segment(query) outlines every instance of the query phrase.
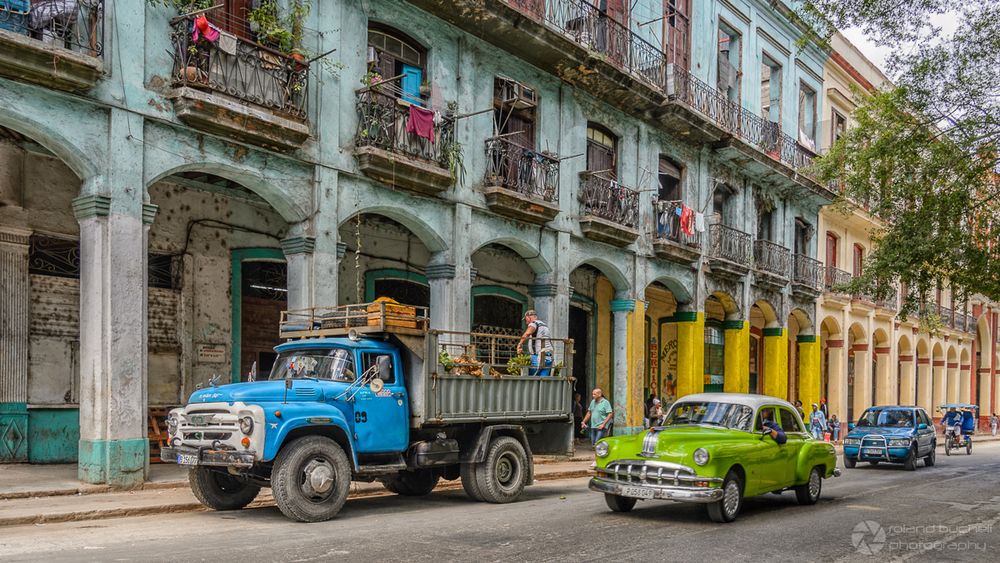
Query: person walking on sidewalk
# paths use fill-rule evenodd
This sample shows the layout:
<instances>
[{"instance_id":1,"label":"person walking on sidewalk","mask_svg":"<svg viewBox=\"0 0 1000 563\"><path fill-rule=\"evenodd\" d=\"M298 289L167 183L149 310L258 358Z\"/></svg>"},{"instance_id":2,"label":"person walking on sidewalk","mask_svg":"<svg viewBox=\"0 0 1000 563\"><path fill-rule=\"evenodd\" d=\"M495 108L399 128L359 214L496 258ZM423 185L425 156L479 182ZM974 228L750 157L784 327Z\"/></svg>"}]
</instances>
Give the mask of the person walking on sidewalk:
<instances>
[{"instance_id":1,"label":"person walking on sidewalk","mask_svg":"<svg viewBox=\"0 0 1000 563\"><path fill-rule=\"evenodd\" d=\"M989 420L992 436L997 436L998 430L998 426L1000 426L1000 418L996 415L998 414L994 413L990 416Z\"/></svg>"},{"instance_id":2,"label":"person walking on sidewalk","mask_svg":"<svg viewBox=\"0 0 1000 563\"><path fill-rule=\"evenodd\" d=\"M595 388L592 392L592 400L585 415L581 424L581 428L587 428L588 421L590 425L592 444L594 444L602 438L607 436L613 415L613 410L610 402L603 395L601 388Z\"/></svg>"}]
</instances>

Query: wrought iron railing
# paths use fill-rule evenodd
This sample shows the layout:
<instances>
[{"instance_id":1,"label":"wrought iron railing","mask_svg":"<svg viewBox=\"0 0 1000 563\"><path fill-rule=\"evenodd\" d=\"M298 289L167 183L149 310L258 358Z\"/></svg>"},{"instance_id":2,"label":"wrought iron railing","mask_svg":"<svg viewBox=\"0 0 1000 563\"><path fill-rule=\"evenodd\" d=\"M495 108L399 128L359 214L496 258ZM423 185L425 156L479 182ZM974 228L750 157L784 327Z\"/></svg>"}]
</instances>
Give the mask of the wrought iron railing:
<instances>
[{"instance_id":1,"label":"wrought iron railing","mask_svg":"<svg viewBox=\"0 0 1000 563\"><path fill-rule=\"evenodd\" d=\"M976 321L974 316L967 314L963 315L965 321L964 328L966 332L974 333L976 330Z\"/></svg>"},{"instance_id":2,"label":"wrought iron railing","mask_svg":"<svg viewBox=\"0 0 1000 563\"><path fill-rule=\"evenodd\" d=\"M713 257L723 259L743 266L750 267L752 260L752 235L722 224L715 224L710 227L711 246L710 250Z\"/></svg>"},{"instance_id":3,"label":"wrought iron railing","mask_svg":"<svg viewBox=\"0 0 1000 563\"><path fill-rule=\"evenodd\" d=\"M823 286L823 278L824 268L820 261L801 254L794 254L792 279L793 283L810 288L816 291L822 290Z\"/></svg>"},{"instance_id":4,"label":"wrought iron railing","mask_svg":"<svg viewBox=\"0 0 1000 563\"><path fill-rule=\"evenodd\" d=\"M825 270L824 285L824 289L829 292L843 292L840 288L848 284L852 281L853 277L850 273L832 266L827 266Z\"/></svg>"},{"instance_id":5,"label":"wrought iron railing","mask_svg":"<svg viewBox=\"0 0 1000 563\"><path fill-rule=\"evenodd\" d=\"M894 288L892 293L890 293L887 297L874 300L876 305L876 306L880 308L894 311L898 310L898 291Z\"/></svg>"},{"instance_id":6,"label":"wrought iron railing","mask_svg":"<svg viewBox=\"0 0 1000 563\"><path fill-rule=\"evenodd\" d=\"M601 173L583 172L581 176L579 199L582 209L582 215L593 215L630 228L635 228L638 222L638 208L639 192L620 184L615 180Z\"/></svg>"},{"instance_id":7,"label":"wrought iron railing","mask_svg":"<svg viewBox=\"0 0 1000 563\"><path fill-rule=\"evenodd\" d=\"M104 23L104 0L32 0L28 11L18 11L6 2L0 9L0 28L15 33L28 36L43 42L95 57L100 57L103 53Z\"/></svg>"},{"instance_id":8,"label":"wrought iron railing","mask_svg":"<svg viewBox=\"0 0 1000 563\"><path fill-rule=\"evenodd\" d=\"M486 140L486 186L498 186L535 198L554 203L558 198L559 174L559 161L552 157L521 146L505 138L495 137Z\"/></svg>"},{"instance_id":9,"label":"wrought iron railing","mask_svg":"<svg viewBox=\"0 0 1000 563\"><path fill-rule=\"evenodd\" d=\"M683 201L661 200L653 200L655 224L653 234L655 240L666 240L694 248L701 248L701 233L695 230L695 225L682 225L682 216L676 211L683 208Z\"/></svg>"},{"instance_id":10,"label":"wrought iron railing","mask_svg":"<svg viewBox=\"0 0 1000 563\"><path fill-rule=\"evenodd\" d=\"M949 327L954 328L955 323L954 312L950 308L939 306L938 309L938 315L940 316L941 320L944 325Z\"/></svg>"},{"instance_id":11,"label":"wrought iron railing","mask_svg":"<svg viewBox=\"0 0 1000 563\"><path fill-rule=\"evenodd\" d=\"M434 120L432 139L418 135L415 128L408 128L412 109L409 103L401 102L400 98L390 93L380 92L378 84L359 90L357 96L358 128L355 141L358 147L373 146L390 152L409 156L433 162L447 169L451 168L446 148L454 144L454 119L449 116Z\"/></svg>"},{"instance_id":12,"label":"wrought iron railing","mask_svg":"<svg viewBox=\"0 0 1000 563\"><path fill-rule=\"evenodd\" d=\"M172 20L172 34L174 66L173 71L173 84L220 93L300 119L305 119L308 78L308 64L258 44L230 35L221 35L214 41L207 40L204 33L194 34L195 17L181 16Z\"/></svg>"},{"instance_id":13,"label":"wrought iron railing","mask_svg":"<svg viewBox=\"0 0 1000 563\"><path fill-rule=\"evenodd\" d=\"M790 261L790 253L789 249L774 242L766 240L756 240L754 243L754 262L756 269L783 277L789 277Z\"/></svg>"}]
</instances>

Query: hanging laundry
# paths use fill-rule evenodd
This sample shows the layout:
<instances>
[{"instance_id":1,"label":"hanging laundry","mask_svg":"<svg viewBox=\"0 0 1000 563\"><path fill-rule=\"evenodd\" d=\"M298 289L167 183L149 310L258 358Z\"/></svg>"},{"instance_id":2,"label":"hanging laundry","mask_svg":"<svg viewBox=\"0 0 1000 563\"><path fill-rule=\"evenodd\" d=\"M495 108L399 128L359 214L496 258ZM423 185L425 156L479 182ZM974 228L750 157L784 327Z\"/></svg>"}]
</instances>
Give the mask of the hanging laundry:
<instances>
[{"instance_id":1,"label":"hanging laundry","mask_svg":"<svg viewBox=\"0 0 1000 563\"><path fill-rule=\"evenodd\" d=\"M430 110L411 104L409 107L409 115L406 127L406 132L428 140L434 143L434 112Z\"/></svg>"},{"instance_id":2,"label":"hanging laundry","mask_svg":"<svg viewBox=\"0 0 1000 563\"><path fill-rule=\"evenodd\" d=\"M223 31L219 31L219 38L218 42L219 50L226 54L235 56L237 54L238 40L235 35Z\"/></svg>"},{"instance_id":3,"label":"hanging laundry","mask_svg":"<svg viewBox=\"0 0 1000 563\"><path fill-rule=\"evenodd\" d=\"M681 223L681 231L686 235L691 236L694 232L693 228L694 210L686 206L682 206Z\"/></svg>"},{"instance_id":4,"label":"hanging laundry","mask_svg":"<svg viewBox=\"0 0 1000 563\"><path fill-rule=\"evenodd\" d=\"M216 42L220 36L220 32L213 26L210 23L204 15L200 15L193 21L192 41L196 42L202 38L210 42Z\"/></svg>"},{"instance_id":5,"label":"hanging laundry","mask_svg":"<svg viewBox=\"0 0 1000 563\"><path fill-rule=\"evenodd\" d=\"M705 218L704 214L700 212L696 212L694 216L694 230L699 233L705 232Z\"/></svg>"}]
</instances>

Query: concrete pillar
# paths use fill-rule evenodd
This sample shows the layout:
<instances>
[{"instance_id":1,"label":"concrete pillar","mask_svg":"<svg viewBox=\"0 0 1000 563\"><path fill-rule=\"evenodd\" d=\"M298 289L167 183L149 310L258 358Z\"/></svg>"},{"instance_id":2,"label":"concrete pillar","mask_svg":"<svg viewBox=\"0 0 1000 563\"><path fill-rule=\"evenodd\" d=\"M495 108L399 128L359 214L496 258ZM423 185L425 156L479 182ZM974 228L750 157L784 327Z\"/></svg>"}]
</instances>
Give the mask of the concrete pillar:
<instances>
[{"instance_id":1,"label":"concrete pillar","mask_svg":"<svg viewBox=\"0 0 1000 563\"><path fill-rule=\"evenodd\" d=\"M874 350L876 361L877 372L875 375L875 397L873 397L873 405L890 405L896 403L895 398L890 398L890 391L894 388L891 379L893 374L891 358L891 347L876 347Z\"/></svg>"},{"instance_id":2,"label":"concrete pillar","mask_svg":"<svg viewBox=\"0 0 1000 563\"><path fill-rule=\"evenodd\" d=\"M920 357L917 361L917 384L916 403L930 415L934 415L932 391L933 387L931 363L929 358Z\"/></svg>"},{"instance_id":3,"label":"concrete pillar","mask_svg":"<svg viewBox=\"0 0 1000 563\"><path fill-rule=\"evenodd\" d=\"M287 237L279 242L286 258L287 280L287 307L289 311L296 311L321 306L333 306L337 303L323 304L313 303L312 290L316 282L313 270L313 253L315 246L315 238L306 236Z\"/></svg>"},{"instance_id":4,"label":"concrete pillar","mask_svg":"<svg viewBox=\"0 0 1000 563\"><path fill-rule=\"evenodd\" d=\"M947 380L946 365L944 360L935 360L933 363L933 394L931 407L933 409L947 402ZM935 411L931 410L930 413Z\"/></svg>"},{"instance_id":5,"label":"concrete pillar","mask_svg":"<svg viewBox=\"0 0 1000 563\"><path fill-rule=\"evenodd\" d=\"M861 415L868 407L872 406L873 397L871 392L872 386L872 363L868 344L855 344L853 351L854 358L853 413L855 419Z\"/></svg>"},{"instance_id":6,"label":"concrete pillar","mask_svg":"<svg viewBox=\"0 0 1000 563\"><path fill-rule=\"evenodd\" d=\"M813 403L819 404L823 394L821 387L822 378L821 371L821 352L819 338L815 335L805 335L801 334L797 336L799 376L799 398L806 409Z\"/></svg>"},{"instance_id":7,"label":"concrete pillar","mask_svg":"<svg viewBox=\"0 0 1000 563\"><path fill-rule=\"evenodd\" d=\"M947 402L953 403L955 402L959 402L960 390L960 381L958 368L959 366L957 362L949 362L946 364L948 377L947 380L946 394Z\"/></svg>"},{"instance_id":8,"label":"concrete pillar","mask_svg":"<svg viewBox=\"0 0 1000 563\"><path fill-rule=\"evenodd\" d=\"M827 372L828 384L827 395L829 411L831 415L835 413L842 422L847 420L847 377L844 356L843 340L835 339L826 340L827 356Z\"/></svg>"},{"instance_id":9,"label":"concrete pillar","mask_svg":"<svg viewBox=\"0 0 1000 563\"><path fill-rule=\"evenodd\" d=\"M898 359L899 379L899 393L898 398L899 404L906 405L912 405L917 403L916 392L915 367L912 355L900 355Z\"/></svg>"},{"instance_id":10,"label":"concrete pillar","mask_svg":"<svg viewBox=\"0 0 1000 563\"><path fill-rule=\"evenodd\" d=\"M981 416L989 416L992 412L992 406L991 402L993 395L993 378L988 367L984 368L982 367L978 370L979 384L979 399L978 404L980 408L980 412Z\"/></svg>"},{"instance_id":11,"label":"concrete pillar","mask_svg":"<svg viewBox=\"0 0 1000 563\"><path fill-rule=\"evenodd\" d=\"M469 310L468 306L470 297L471 283L467 276L464 280L457 277L455 264L431 264L426 270L430 291L430 326L434 329L447 330L468 331L470 327ZM463 312L456 311L463 303L466 305Z\"/></svg>"},{"instance_id":12,"label":"concrete pillar","mask_svg":"<svg viewBox=\"0 0 1000 563\"><path fill-rule=\"evenodd\" d=\"M704 312L687 312L677 311L674 316L677 328L678 353L677 358L677 398L704 391Z\"/></svg>"},{"instance_id":13,"label":"concrete pillar","mask_svg":"<svg viewBox=\"0 0 1000 563\"><path fill-rule=\"evenodd\" d=\"M28 257L30 231L4 228L0 231L0 463L28 461L28 416L27 405L30 297Z\"/></svg>"},{"instance_id":14,"label":"concrete pillar","mask_svg":"<svg viewBox=\"0 0 1000 563\"><path fill-rule=\"evenodd\" d=\"M73 208L80 225L80 437L78 475L80 480L91 483L106 483L127 489L142 484L148 468L148 444L146 424L147 328L147 247L148 227L156 213L156 206L143 205L141 217L126 212L128 201L120 211L109 196L85 195L74 200Z\"/></svg>"},{"instance_id":15,"label":"concrete pillar","mask_svg":"<svg viewBox=\"0 0 1000 563\"><path fill-rule=\"evenodd\" d=\"M557 284L553 283L537 282L529 288L529 293L533 298L535 310L538 314L539 319L548 324L553 337L558 337L554 330L553 319L557 318L557 313L560 309L557 304L557 300L559 293ZM562 309L566 310L566 314L568 317L568 297L565 305ZM559 324L565 326L564 322Z\"/></svg>"},{"instance_id":16,"label":"concrete pillar","mask_svg":"<svg viewBox=\"0 0 1000 563\"><path fill-rule=\"evenodd\" d=\"M763 394L780 398L787 398L788 390L788 348L787 328L778 326L776 327L767 327L763 328L764 344L764 383Z\"/></svg>"},{"instance_id":17,"label":"concrete pillar","mask_svg":"<svg viewBox=\"0 0 1000 563\"><path fill-rule=\"evenodd\" d=\"M972 379L971 366L967 364L962 364L959 368L959 402L966 403L971 403L972 385Z\"/></svg>"},{"instance_id":18,"label":"concrete pillar","mask_svg":"<svg viewBox=\"0 0 1000 563\"><path fill-rule=\"evenodd\" d=\"M629 316L634 310L636 301L624 299L611 300L611 310L613 314L614 329L613 334L613 347L614 361L612 375L614 395L611 399L614 411L615 434L624 434L629 426L628 421L628 405L630 393L629 378Z\"/></svg>"},{"instance_id":19,"label":"concrete pillar","mask_svg":"<svg viewBox=\"0 0 1000 563\"><path fill-rule=\"evenodd\" d=\"M750 325L749 321L730 319L723 322L724 336L724 392L739 393L749 393L749 355Z\"/></svg>"}]
</instances>

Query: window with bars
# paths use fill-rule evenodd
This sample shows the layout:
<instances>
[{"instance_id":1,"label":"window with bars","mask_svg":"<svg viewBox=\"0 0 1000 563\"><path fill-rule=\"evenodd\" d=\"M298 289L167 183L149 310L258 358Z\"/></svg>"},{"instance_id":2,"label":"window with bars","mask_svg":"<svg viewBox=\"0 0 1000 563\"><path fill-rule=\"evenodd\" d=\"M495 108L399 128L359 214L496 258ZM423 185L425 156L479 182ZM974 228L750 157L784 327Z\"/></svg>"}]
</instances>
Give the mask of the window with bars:
<instances>
[{"instance_id":1,"label":"window with bars","mask_svg":"<svg viewBox=\"0 0 1000 563\"><path fill-rule=\"evenodd\" d=\"M75 239L36 234L29 238L29 274L79 279L81 259L79 241ZM168 289L179 289L180 285L179 257L173 255L160 253L148 253L148 287Z\"/></svg>"}]
</instances>

